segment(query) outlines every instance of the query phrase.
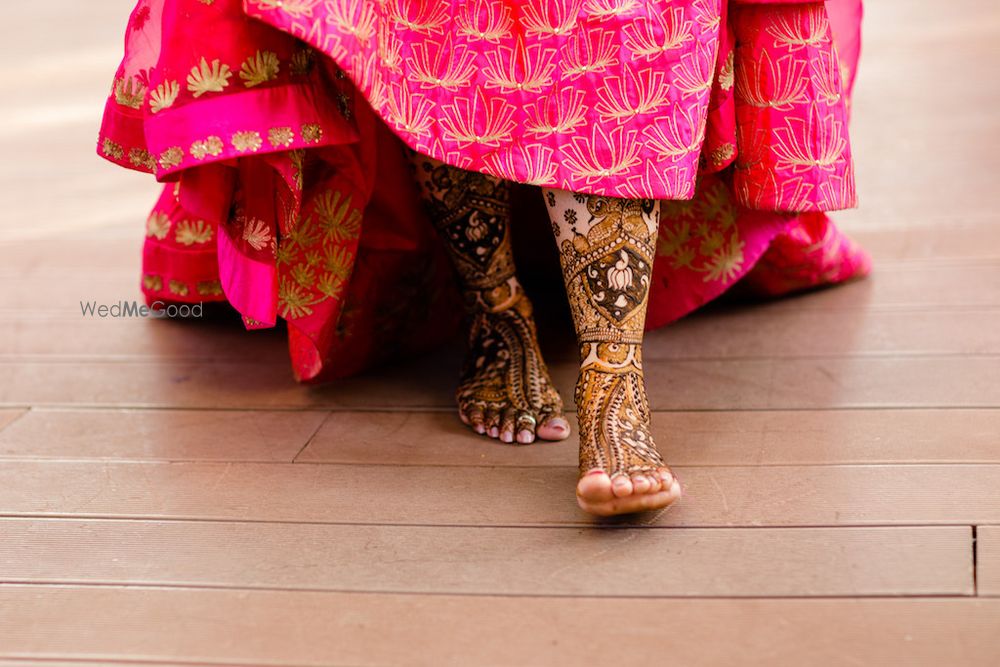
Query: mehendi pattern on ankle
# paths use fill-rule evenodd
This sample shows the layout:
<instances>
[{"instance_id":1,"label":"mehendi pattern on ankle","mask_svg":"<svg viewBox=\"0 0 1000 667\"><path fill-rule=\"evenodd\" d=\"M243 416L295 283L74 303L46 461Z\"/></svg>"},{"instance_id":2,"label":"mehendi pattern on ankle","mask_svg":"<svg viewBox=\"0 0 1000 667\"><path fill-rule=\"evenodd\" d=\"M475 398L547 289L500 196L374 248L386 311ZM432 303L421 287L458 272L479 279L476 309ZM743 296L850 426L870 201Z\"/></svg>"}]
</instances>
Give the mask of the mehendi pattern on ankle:
<instances>
[{"instance_id":1,"label":"mehendi pattern on ankle","mask_svg":"<svg viewBox=\"0 0 1000 667\"><path fill-rule=\"evenodd\" d=\"M614 342L636 344L641 343L659 218L659 203L653 200L633 200L599 196L561 193L557 196L547 198L554 219L558 218L557 237L567 290L580 342Z\"/></svg>"},{"instance_id":2,"label":"mehendi pattern on ankle","mask_svg":"<svg viewBox=\"0 0 1000 667\"><path fill-rule=\"evenodd\" d=\"M429 216L445 242L459 276L464 296L470 309L502 310L509 306L521 291L516 279L510 239L510 184L488 175L463 170L419 156L412 156L417 165L417 178Z\"/></svg>"},{"instance_id":3,"label":"mehendi pattern on ankle","mask_svg":"<svg viewBox=\"0 0 1000 667\"><path fill-rule=\"evenodd\" d=\"M418 182L429 214L445 243L456 269L470 320L467 355L463 366L457 397L460 412L465 415L475 412L483 413L486 429L508 427L535 432L535 426L553 415L562 415L562 400L552 384L538 345L531 303L516 277L510 237L510 184L491 176L463 170L411 153L411 162L416 165Z\"/></svg>"},{"instance_id":4,"label":"mehendi pattern on ankle","mask_svg":"<svg viewBox=\"0 0 1000 667\"><path fill-rule=\"evenodd\" d=\"M557 237L565 282L580 345L581 371L576 390L580 440L580 473L600 468L613 476L620 473L651 472L665 465L655 448L649 429L650 413L643 382L641 348L652 266L659 221L659 203L652 200L631 200L547 190L546 199Z\"/></svg>"},{"instance_id":5,"label":"mehendi pattern on ankle","mask_svg":"<svg viewBox=\"0 0 1000 667\"><path fill-rule=\"evenodd\" d=\"M521 423L528 414L536 423L543 423L549 416L562 412L562 400L551 382L548 371L537 343L537 333L532 315L532 303L522 292L512 306L502 311L491 312L483 311L473 315L468 334L468 349L473 352L467 356L462 371L457 397L460 411L467 415L470 410L479 410L485 414L491 411L499 411L497 424L486 424L487 428L495 426L503 430L503 420L515 420L517 430L528 428L533 431L536 424Z\"/></svg>"}]
</instances>

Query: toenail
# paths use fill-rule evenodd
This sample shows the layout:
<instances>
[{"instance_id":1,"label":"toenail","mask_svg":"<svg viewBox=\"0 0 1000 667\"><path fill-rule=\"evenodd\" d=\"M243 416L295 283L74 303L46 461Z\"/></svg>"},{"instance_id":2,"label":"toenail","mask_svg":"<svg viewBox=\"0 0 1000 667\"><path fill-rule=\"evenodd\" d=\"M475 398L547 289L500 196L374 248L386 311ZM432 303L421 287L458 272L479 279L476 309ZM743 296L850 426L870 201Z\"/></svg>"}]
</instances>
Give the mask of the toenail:
<instances>
[{"instance_id":1,"label":"toenail","mask_svg":"<svg viewBox=\"0 0 1000 667\"><path fill-rule=\"evenodd\" d=\"M513 433L506 431L500 435L500 439L504 442L509 443L513 442Z\"/></svg>"},{"instance_id":2,"label":"toenail","mask_svg":"<svg viewBox=\"0 0 1000 667\"><path fill-rule=\"evenodd\" d=\"M597 469L595 469L588 472L587 472L585 476L590 476L600 474L605 474L603 470Z\"/></svg>"},{"instance_id":3,"label":"toenail","mask_svg":"<svg viewBox=\"0 0 1000 667\"><path fill-rule=\"evenodd\" d=\"M523 430L518 433L518 442L522 444L528 444L534 441L534 435L531 431L527 430Z\"/></svg>"}]
</instances>

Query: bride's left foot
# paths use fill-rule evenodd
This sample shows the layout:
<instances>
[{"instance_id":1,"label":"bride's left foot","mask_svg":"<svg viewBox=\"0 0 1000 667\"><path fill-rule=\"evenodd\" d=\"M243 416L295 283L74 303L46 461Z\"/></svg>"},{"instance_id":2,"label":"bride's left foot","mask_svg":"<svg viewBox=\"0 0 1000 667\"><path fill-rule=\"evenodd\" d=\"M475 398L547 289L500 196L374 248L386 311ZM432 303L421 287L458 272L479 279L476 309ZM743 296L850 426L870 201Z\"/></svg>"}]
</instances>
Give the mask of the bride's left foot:
<instances>
[{"instance_id":1,"label":"bride's left foot","mask_svg":"<svg viewBox=\"0 0 1000 667\"><path fill-rule=\"evenodd\" d=\"M618 343L584 343L584 354L576 395L579 424L581 476L576 489L577 501L581 508L594 515L607 516L666 508L681 497L681 487L655 447L649 428L650 418L638 346Z\"/></svg>"},{"instance_id":2,"label":"bride's left foot","mask_svg":"<svg viewBox=\"0 0 1000 667\"><path fill-rule=\"evenodd\" d=\"M539 349L531 302L513 277L508 282L476 297L469 331L468 346L457 397L460 418L476 432L509 443L530 444L537 438L545 440L562 440L569 436L570 427L562 412L562 401L553 384Z\"/></svg>"}]
</instances>

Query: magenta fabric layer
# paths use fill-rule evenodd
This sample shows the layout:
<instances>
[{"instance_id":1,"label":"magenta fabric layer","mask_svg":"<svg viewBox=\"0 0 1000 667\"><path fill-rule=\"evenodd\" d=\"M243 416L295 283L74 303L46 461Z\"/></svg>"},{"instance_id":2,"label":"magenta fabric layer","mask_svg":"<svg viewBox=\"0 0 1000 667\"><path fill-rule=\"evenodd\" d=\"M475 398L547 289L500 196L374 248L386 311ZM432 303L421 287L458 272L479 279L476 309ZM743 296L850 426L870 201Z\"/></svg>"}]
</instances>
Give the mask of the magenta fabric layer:
<instances>
[{"instance_id":1,"label":"magenta fabric layer","mask_svg":"<svg viewBox=\"0 0 1000 667\"><path fill-rule=\"evenodd\" d=\"M655 327L688 313L743 278L760 293L775 294L840 281L868 271L867 255L841 235L822 212L854 205L853 169L847 131L847 86L853 81L861 7L857 0L797 3L606 0L451 1L273 0L140 0L129 19L123 60L107 103L98 149L105 158L169 182L147 225L143 288L149 300L227 300L253 329L287 321L293 368L301 380L318 380L355 371L390 349L428 346L454 332L458 309L445 256L417 202L401 152L401 142L453 164L522 182L590 192L665 199L648 323Z\"/></svg>"},{"instance_id":2,"label":"magenta fabric layer","mask_svg":"<svg viewBox=\"0 0 1000 667\"><path fill-rule=\"evenodd\" d=\"M774 210L830 210L855 206L852 166L837 55L832 47L828 15L822 2L786 4L727 3L722 0L430 0L426 2L341 0L331 2L244 0L247 13L308 42L334 60L347 73L387 125L412 148L454 165L517 181L575 191L630 197L688 199L693 195L704 139L713 121L738 127L738 145L718 146L717 161L738 158L737 198L744 206ZM708 116L714 88L731 89L735 77L740 93L723 118Z\"/></svg>"}]
</instances>

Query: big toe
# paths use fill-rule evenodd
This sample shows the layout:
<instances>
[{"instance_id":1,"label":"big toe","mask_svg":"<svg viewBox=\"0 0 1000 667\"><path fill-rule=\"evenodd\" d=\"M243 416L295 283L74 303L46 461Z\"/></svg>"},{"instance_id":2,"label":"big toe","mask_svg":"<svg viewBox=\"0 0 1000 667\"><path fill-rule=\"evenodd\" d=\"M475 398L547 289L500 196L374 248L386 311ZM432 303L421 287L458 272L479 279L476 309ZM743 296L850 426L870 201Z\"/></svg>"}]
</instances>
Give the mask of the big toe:
<instances>
[{"instance_id":1,"label":"big toe","mask_svg":"<svg viewBox=\"0 0 1000 667\"><path fill-rule=\"evenodd\" d=\"M580 501L588 503L599 503L611 501L615 496L612 489L612 481L608 474L602 470L593 470L581 477L577 485L577 496Z\"/></svg>"}]
</instances>

